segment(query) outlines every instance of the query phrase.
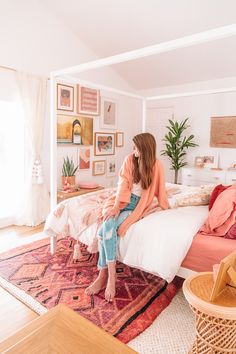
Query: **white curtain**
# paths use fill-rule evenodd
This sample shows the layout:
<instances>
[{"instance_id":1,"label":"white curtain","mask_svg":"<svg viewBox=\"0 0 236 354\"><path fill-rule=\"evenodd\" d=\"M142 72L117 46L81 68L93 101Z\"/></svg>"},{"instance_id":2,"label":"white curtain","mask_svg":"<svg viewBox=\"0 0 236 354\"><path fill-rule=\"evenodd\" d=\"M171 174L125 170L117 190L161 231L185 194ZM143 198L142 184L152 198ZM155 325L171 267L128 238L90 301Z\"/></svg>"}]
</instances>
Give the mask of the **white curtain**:
<instances>
[{"instance_id":1,"label":"white curtain","mask_svg":"<svg viewBox=\"0 0 236 354\"><path fill-rule=\"evenodd\" d=\"M24 115L24 129L25 141L24 154L25 160L24 189L22 195L22 205L20 213L17 217L16 224L19 225L35 226L45 221L46 217L49 213L50 199L43 177L43 168L41 158L43 131L47 108L47 78L34 76L29 74L17 72L17 78Z\"/></svg>"}]
</instances>

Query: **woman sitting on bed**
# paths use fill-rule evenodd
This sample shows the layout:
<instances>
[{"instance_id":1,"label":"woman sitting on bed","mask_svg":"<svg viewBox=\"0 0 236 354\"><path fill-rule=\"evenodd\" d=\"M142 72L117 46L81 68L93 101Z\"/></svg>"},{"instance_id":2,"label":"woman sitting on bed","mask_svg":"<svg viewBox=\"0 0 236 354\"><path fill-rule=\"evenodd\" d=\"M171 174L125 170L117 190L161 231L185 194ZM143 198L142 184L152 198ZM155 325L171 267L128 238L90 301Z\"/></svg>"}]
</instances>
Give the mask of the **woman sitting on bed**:
<instances>
[{"instance_id":1,"label":"woman sitting on bed","mask_svg":"<svg viewBox=\"0 0 236 354\"><path fill-rule=\"evenodd\" d=\"M168 202L165 187L165 183L163 167L160 161L156 159L156 142L154 137L148 133L137 134L133 139L134 145L133 153L127 156L124 161L119 173L119 177L118 186L116 194L107 199L104 205L102 214L103 223L99 233L99 254L98 265L99 273L96 279L86 290L87 295L97 294L102 289L106 286L105 294L105 298L108 302L112 301L115 296L116 270L117 242L117 236L123 236L131 225L140 219L147 213L151 206L154 197L157 196L159 205L163 209L168 209Z\"/></svg>"}]
</instances>

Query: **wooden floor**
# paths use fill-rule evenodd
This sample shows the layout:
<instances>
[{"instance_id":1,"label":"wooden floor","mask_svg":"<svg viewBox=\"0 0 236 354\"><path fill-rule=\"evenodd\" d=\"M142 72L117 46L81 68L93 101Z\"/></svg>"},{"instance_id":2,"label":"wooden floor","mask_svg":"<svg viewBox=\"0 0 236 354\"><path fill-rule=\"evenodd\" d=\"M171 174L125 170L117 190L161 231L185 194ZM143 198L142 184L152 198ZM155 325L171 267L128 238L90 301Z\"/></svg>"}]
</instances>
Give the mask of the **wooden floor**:
<instances>
[{"instance_id":1,"label":"wooden floor","mask_svg":"<svg viewBox=\"0 0 236 354\"><path fill-rule=\"evenodd\" d=\"M34 319L39 316L38 315L21 302L11 295L6 291L0 287L0 317L1 321L0 332L0 341L11 335L16 331L21 328ZM13 249L20 240L22 240L30 236L43 230L43 224L36 227L24 227L14 226L2 229L0 229L0 251L2 245L10 242Z\"/></svg>"}]
</instances>

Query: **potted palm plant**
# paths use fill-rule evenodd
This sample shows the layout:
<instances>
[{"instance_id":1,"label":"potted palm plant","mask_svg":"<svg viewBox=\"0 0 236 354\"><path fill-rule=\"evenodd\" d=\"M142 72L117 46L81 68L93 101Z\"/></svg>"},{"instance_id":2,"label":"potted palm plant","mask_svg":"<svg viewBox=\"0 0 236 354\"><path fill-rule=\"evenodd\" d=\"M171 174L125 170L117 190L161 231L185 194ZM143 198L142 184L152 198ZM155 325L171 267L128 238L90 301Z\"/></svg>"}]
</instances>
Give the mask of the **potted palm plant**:
<instances>
[{"instance_id":1,"label":"potted palm plant","mask_svg":"<svg viewBox=\"0 0 236 354\"><path fill-rule=\"evenodd\" d=\"M169 119L169 125L165 127L169 130L162 141L166 142L165 143L165 149L161 151L161 155L164 155L168 157L171 163L171 169L175 171L174 179L174 183L178 183L178 172L180 168L184 167L188 163L184 160L187 153L187 148L199 146L194 141L194 135L187 136L183 135L185 131L189 126L187 123L189 118L179 122Z\"/></svg>"},{"instance_id":2,"label":"potted palm plant","mask_svg":"<svg viewBox=\"0 0 236 354\"><path fill-rule=\"evenodd\" d=\"M75 184L75 174L78 168L78 166L75 166L75 165L72 158L70 160L68 156L67 157L63 159L62 172L62 184L64 187L67 182L70 186L74 186Z\"/></svg>"}]
</instances>

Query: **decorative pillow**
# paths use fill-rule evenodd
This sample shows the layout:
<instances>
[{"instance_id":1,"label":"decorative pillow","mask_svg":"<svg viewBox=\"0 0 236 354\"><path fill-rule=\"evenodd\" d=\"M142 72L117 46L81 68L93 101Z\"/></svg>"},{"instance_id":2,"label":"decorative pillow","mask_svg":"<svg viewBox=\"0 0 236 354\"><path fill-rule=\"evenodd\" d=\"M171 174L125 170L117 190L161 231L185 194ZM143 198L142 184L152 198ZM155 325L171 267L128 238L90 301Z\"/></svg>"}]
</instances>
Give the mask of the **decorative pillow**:
<instances>
[{"instance_id":1,"label":"decorative pillow","mask_svg":"<svg viewBox=\"0 0 236 354\"><path fill-rule=\"evenodd\" d=\"M209 203L210 195L206 193L200 193L202 192L191 195L187 195L184 197L178 199L177 202L177 206L191 206L206 205Z\"/></svg>"},{"instance_id":2,"label":"decorative pillow","mask_svg":"<svg viewBox=\"0 0 236 354\"><path fill-rule=\"evenodd\" d=\"M225 186L221 184L220 184L216 186L212 192L209 203L209 210L211 210L211 208L212 208L215 201L218 196L219 195L226 189L231 186Z\"/></svg>"},{"instance_id":3,"label":"decorative pillow","mask_svg":"<svg viewBox=\"0 0 236 354\"><path fill-rule=\"evenodd\" d=\"M209 202L211 193L215 185L206 185L202 186L189 188L191 190L186 190L185 192L181 193L177 196L173 196L173 197L169 199L169 204L171 208L181 207L188 206L192 206L207 205Z\"/></svg>"},{"instance_id":4,"label":"decorative pillow","mask_svg":"<svg viewBox=\"0 0 236 354\"><path fill-rule=\"evenodd\" d=\"M236 241L236 223L234 224L233 224L224 237L230 239L235 239Z\"/></svg>"}]
</instances>

